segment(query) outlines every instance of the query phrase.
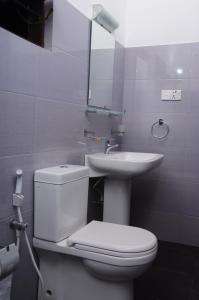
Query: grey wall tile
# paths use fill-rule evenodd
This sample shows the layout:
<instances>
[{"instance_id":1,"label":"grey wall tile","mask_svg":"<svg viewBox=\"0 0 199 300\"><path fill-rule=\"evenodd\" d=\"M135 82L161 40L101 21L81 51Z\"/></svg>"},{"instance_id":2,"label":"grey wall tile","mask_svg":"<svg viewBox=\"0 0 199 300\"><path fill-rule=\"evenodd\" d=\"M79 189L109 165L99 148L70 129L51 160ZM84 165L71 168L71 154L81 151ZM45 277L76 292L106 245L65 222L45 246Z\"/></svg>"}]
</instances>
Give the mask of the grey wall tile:
<instances>
[{"instance_id":1,"label":"grey wall tile","mask_svg":"<svg viewBox=\"0 0 199 300\"><path fill-rule=\"evenodd\" d=\"M126 49L126 67L125 76L126 78L147 79L158 79L163 78L167 79L171 78L176 79L187 78L191 78L198 77L199 73L198 69L199 59L198 50L199 46L198 42L194 44L184 44L178 45L158 46L145 47L131 48ZM177 71L180 70L179 69L183 71L180 75Z\"/></svg>"},{"instance_id":2,"label":"grey wall tile","mask_svg":"<svg viewBox=\"0 0 199 300\"><path fill-rule=\"evenodd\" d=\"M147 211L143 209L135 212L134 225L142 227L155 233L157 237L161 240L177 243L185 244L199 247L198 239L199 229L198 222L199 224L199 219L195 217L185 215L175 214L171 214L156 212Z\"/></svg>"},{"instance_id":3,"label":"grey wall tile","mask_svg":"<svg viewBox=\"0 0 199 300\"><path fill-rule=\"evenodd\" d=\"M189 244L198 246L198 223L199 209L198 196L199 172L198 159L199 141L197 132L199 127L198 114L198 51L199 43L192 44L149 47L131 48L125 50L125 74L124 97L124 107L127 111L123 119L128 130L123 139L122 150L131 151L163 153L165 157L159 168L145 175L141 176L139 180L135 180L133 195L133 213L135 224L142 226L156 233L159 238L164 240ZM150 130L153 122L161 117L169 124L170 130L168 138L161 141L152 138ZM160 100L161 89L182 89L182 102L164 102ZM183 69L182 75L177 73L177 69Z\"/></svg>"},{"instance_id":4,"label":"grey wall tile","mask_svg":"<svg viewBox=\"0 0 199 300\"><path fill-rule=\"evenodd\" d=\"M196 150L197 149L198 151L199 145L199 134L198 136L199 121L198 114L195 114L194 112L191 114L186 114L186 115L184 119L184 123L185 139L185 146Z\"/></svg>"},{"instance_id":5,"label":"grey wall tile","mask_svg":"<svg viewBox=\"0 0 199 300\"><path fill-rule=\"evenodd\" d=\"M6 218L2 219L1 218L0 225L0 233L1 231L0 240L0 245L1 247L5 247L10 244L11 244L16 241L15 240L16 236L14 231L10 229L10 221L13 219L14 213L13 216L10 216Z\"/></svg>"},{"instance_id":6,"label":"grey wall tile","mask_svg":"<svg viewBox=\"0 0 199 300\"><path fill-rule=\"evenodd\" d=\"M188 180L186 180L185 188L186 188L185 192L185 196L187 199L189 205L186 214L189 216L198 217L199 215L198 194L199 196L199 183L193 183Z\"/></svg>"},{"instance_id":7,"label":"grey wall tile","mask_svg":"<svg viewBox=\"0 0 199 300\"><path fill-rule=\"evenodd\" d=\"M85 65L83 64L81 59L74 57L63 52L58 50L55 50L52 52L42 49L37 57L38 66L37 75L37 94L39 97L43 97L51 99L56 99L85 105L87 100L88 74L86 74Z\"/></svg>"},{"instance_id":8,"label":"grey wall tile","mask_svg":"<svg viewBox=\"0 0 199 300\"><path fill-rule=\"evenodd\" d=\"M0 113L0 135L1 139L0 148L0 156L6 156L10 155L26 153L30 153L34 152L35 132L35 109L36 101L33 97L25 95L20 95L15 93L5 92L0 92L0 104L1 108Z\"/></svg>"},{"instance_id":9,"label":"grey wall tile","mask_svg":"<svg viewBox=\"0 0 199 300\"><path fill-rule=\"evenodd\" d=\"M168 241L178 243L182 243L181 232L181 218L179 215L173 214L169 214L157 212L153 212L142 209L140 212L136 211L133 223L134 225L145 228L149 230L155 234L160 240Z\"/></svg>"},{"instance_id":10,"label":"grey wall tile","mask_svg":"<svg viewBox=\"0 0 199 300\"><path fill-rule=\"evenodd\" d=\"M83 136L83 131L87 126L87 122L85 118L85 107L56 101L52 101L39 98L37 101L37 108L36 131L36 144L37 152L46 150L57 149L62 149L67 146L73 147L78 147L78 143Z\"/></svg>"},{"instance_id":11,"label":"grey wall tile","mask_svg":"<svg viewBox=\"0 0 199 300\"><path fill-rule=\"evenodd\" d=\"M112 109L116 111L122 112L123 110L123 96L124 84L123 80L115 79L113 81L112 101Z\"/></svg>"},{"instance_id":12,"label":"grey wall tile","mask_svg":"<svg viewBox=\"0 0 199 300\"><path fill-rule=\"evenodd\" d=\"M162 163L156 172L158 172L159 178L159 179L168 180L176 180L176 183L178 183L178 185L183 186L181 179L182 180L186 178L186 173L187 171L184 163L186 154L183 148L182 148L180 152L179 149L175 148L177 149L166 149L161 152L164 154L164 158Z\"/></svg>"},{"instance_id":13,"label":"grey wall tile","mask_svg":"<svg viewBox=\"0 0 199 300\"><path fill-rule=\"evenodd\" d=\"M164 151L165 147L175 149L179 147L184 147L185 143L184 122L184 118L185 118L184 114L153 113L149 114L143 113L130 113L127 107L127 112L124 117L124 123L126 124L127 132L123 139L125 144L129 139L136 144L141 145L149 145L154 146L160 151ZM160 118L165 120L169 125L170 129L170 133L166 139L160 140L153 137L151 133L151 129L152 125L160 119Z\"/></svg>"},{"instance_id":14,"label":"grey wall tile","mask_svg":"<svg viewBox=\"0 0 199 300\"><path fill-rule=\"evenodd\" d=\"M185 171L185 176L189 182L195 183L199 183L199 166L198 153L198 149L197 149L194 147L189 147L185 149L184 167Z\"/></svg>"},{"instance_id":15,"label":"grey wall tile","mask_svg":"<svg viewBox=\"0 0 199 300\"><path fill-rule=\"evenodd\" d=\"M124 80L125 63L125 49L121 44L116 41L115 46L115 54L114 71L114 75L115 75L123 80Z\"/></svg>"},{"instance_id":16,"label":"grey wall tile","mask_svg":"<svg viewBox=\"0 0 199 300\"><path fill-rule=\"evenodd\" d=\"M35 95L36 91L36 57L39 52L39 47L36 46L18 37L11 33L8 33L5 29L0 28L0 33L1 37L0 44L0 54L1 58L0 63L0 89L15 92L23 93L31 95Z\"/></svg>"},{"instance_id":17,"label":"grey wall tile","mask_svg":"<svg viewBox=\"0 0 199 300\"><path fill-rule=\"evenodd\" d=\"M83 55L87 57L88 56L90 39L90 21L84 16L73 6L64 0L55 0L54 3L53 29L53 40L52 42L54 47L64 50L72 55L80 57Z\"/></svg>"},{"instance_id":18,"label":"grey wall tile","mask_svg":"<svg viewBox=\"0 0 199 300\"><path fill-rule=\"evenodd\" d=\"M199 242L198 238L199 232L199 219L198 217L186 216L182 216L181 218L181 222L180 237L180 241L182 244L186 244L195 246L199 247Z\"/></svg>"},{"instance_id":19,"label":"grey wall tile","mask_svg":"<svg viewBox=\"0 0 199 300\"><path fill-rule=\"evenodd\" d=\"M142 180L136 181L134 185L134 189L132 201L135 201L135 209L138 208L140 209L143 208L149 211L163 213L180 214L182 215L188 212L190 202L186 196L186 192L185 181L182 179L180 183L178 180L152 180L147 177Z\"/></svg>"},{"instance_id":20,"label":"grey wall tile","mask_svg":"<svg viewBox=\"0 0 199 300\"><path fill-rule=\"evenodd\" d=\"M124 78L127 79L135 79L136 77L136 48L126 48L125 51L125 67Z\"/></svg>"},{"instance_id":21,"label":"grey wall tile","mask_svg":"<svg viewBox=\"0 0 199 300\"><path fill-rule=\"evenodd\" d=\"M187 102L190 98L190 93L187 89L187 83L182 80L125 80L125 92L124 96L126 103L126 108L127 110L135 113L139 112L146 113L155 113L153 112L162 113L185 113L185 106ZM161 90L174 90L176 89L183 91L183 97L182 101L161 101Z\"/></svg>"},{"instance_id":22,"label":"grey wall tile","mask_svg":"<svg viewBox=\"0 0 199 300\"><path fill-rule=\"evenodd\" d=\"M55 150L42 152L34 154L34 170L45 168L62 164L73 164L84 165L84 154L86 154L86 150L87 150L84 145L80 145L80 147L78 148L74 147L66 147L65 149L61 150Z\"/></svg>"},{"instance_id":23,"label":"grey wall tile","mask_svg":"<svg viewBox=\"0 0 199 300\"><path fill-rule=\"evenodd\" d=\"M186 113L194 114L198 114L199 112L199 103L198 99L199 91L199 78L194 78L190 80L184 80L183 94L183 98L185 110Z\"/></svg>"}]
</instances>

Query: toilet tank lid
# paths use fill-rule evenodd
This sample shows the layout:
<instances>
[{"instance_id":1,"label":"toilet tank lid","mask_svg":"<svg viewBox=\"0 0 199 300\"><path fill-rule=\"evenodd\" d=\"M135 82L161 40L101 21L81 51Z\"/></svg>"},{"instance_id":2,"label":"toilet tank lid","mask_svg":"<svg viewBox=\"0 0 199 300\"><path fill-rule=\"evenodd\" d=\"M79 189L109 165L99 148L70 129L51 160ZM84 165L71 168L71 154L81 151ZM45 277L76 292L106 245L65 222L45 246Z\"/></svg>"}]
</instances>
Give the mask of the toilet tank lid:
<instances>
[{"instance_id":1,"label":"toilet tank lid","mask_svg":"<svg viewBox=\"0 0 199 300\"><path fill-rule=\"evenodd\" d=\"M65 165L61 165L53 167L37 170L35 172L34 181L37 182L52 184L60 185L69 182L78 180L85 177L89 177L89 168L84 166L72 165L67 164Z\"/></svg>"}]
</instances>

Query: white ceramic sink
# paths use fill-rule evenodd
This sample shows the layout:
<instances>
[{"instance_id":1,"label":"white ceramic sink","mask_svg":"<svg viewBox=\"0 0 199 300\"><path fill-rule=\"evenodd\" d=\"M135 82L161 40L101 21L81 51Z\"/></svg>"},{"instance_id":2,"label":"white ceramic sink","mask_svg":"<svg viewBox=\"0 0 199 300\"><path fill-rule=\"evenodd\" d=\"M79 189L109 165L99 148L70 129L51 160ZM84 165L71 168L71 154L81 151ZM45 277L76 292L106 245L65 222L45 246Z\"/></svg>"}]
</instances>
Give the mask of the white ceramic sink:
<instances>
[{"instance_id":1,"label":"white ceramic sink","mask_svg":"<svg viewBox=\"0 0 199 300\"><path fill-rule=\"evenodd\" d=\"M147 172L159 166L162 161L164 156L161 154L146 153L128 152L112 152L109 154L99 153L87 155L86 154L85 163L90 169L90 177L104 176L108 176L133 177Z\"/></svg>"}]
</instances>

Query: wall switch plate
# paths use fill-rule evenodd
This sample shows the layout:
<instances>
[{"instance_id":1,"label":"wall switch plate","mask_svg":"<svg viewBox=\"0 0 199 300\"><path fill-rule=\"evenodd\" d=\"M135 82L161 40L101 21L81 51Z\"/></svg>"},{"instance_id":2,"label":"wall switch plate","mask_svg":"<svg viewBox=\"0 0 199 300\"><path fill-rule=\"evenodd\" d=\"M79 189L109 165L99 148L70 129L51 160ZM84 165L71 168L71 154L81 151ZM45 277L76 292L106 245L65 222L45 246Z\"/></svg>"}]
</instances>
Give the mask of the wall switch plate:
<instances>
[{"instance_id":1,"label":"wall switch plate","mask_svg":"<svg viewBox=\"0 0 199 300\"><path fill-rule=\"evenodd\" d=\"M161 93L161 100L164 101L178 101L182 100L182 90L162 90Z\"/></svg>"}]
</instances>

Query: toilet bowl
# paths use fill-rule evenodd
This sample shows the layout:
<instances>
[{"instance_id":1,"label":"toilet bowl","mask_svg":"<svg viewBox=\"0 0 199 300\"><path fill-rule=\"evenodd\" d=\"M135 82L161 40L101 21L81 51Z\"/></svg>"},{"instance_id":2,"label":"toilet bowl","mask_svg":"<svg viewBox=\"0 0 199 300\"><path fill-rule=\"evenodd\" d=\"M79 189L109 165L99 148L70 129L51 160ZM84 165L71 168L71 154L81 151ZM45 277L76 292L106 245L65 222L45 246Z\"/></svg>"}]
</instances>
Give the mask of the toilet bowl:
<instances>
[{"instance_id":1,"label":"toilet bowl","mask_svg":"<svg viewBox=\"0 0 199 300\"><path fill-rule=\"evenodd\" d=\"M133 279L141 275L149 268L157 253L157 240L154 234L146 230L139 228L116 224L94 221L86 225L86 218L88 195L88 176L89 172L86 167L66 165L40 170L35 173L35 193L34 236L33 243L37 250L40 263L40 270L43 276L45 284L45 295L42 296L42 292L39 288L39 299L46 299L57 300L64 299L76 300L81 298L88 300L133 300Z\"/></svg>"},{"instance_id":2,"label":"toilet bowl","mask_svg":"<svg viewBox=\"0 0 199 300\"><path fill-rule=\"evenodd\" d=\"M101 279L118 281L132 279L136 278L146 271L154 259L157 253L157 238L150 232L140 228L102 222L93 221L89 224L78 231L68 238L68 245L80 250L95 254L95 259L90 259L84 258L83 261L88 270L95 276Z\"/></svg>"}]
</instances>

